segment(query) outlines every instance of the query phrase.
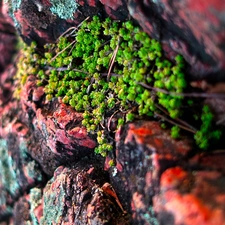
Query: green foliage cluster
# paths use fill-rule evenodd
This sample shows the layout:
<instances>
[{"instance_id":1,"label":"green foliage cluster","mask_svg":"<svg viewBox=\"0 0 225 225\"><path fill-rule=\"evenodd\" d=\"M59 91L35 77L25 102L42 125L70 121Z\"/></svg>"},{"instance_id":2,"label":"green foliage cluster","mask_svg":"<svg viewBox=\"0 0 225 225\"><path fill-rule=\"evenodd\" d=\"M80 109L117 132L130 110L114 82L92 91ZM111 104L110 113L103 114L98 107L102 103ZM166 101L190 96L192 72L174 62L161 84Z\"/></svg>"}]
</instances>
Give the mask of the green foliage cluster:
<instances>
[{"instance_id":1,"label":"green foliage cluster","mask_svg":"<svg viewBox=\"0 0 225 225\"><path fill-rule=\"evenodd\" d=\"M213 126L213 115L210 109L207 105L204 105L202 109L201 119L202 123L200 129L195 133L194 138L196 142L196 143L200 148L205 149L209 146L209 141L212 140L217 140L221 137L222 133L221 130L214 130L212 126Z\"/></svg>"},{"instance_id":2,"label":"green foliage cluster","mask_svg":"<svg viewBox=\"0 0 225 225\"><path fill-rule=\"evenodd\" d=\"M123 23L112 21L108 18L103 22L96 15L91 22L84 21L78 31L62 36L59 40L57 44L49 44L44 47L44 53L38 55L35 51L35 44L27 48L26 54L31 56L21 61L23 70L29 63L30 66L26 73L37 74L39 80L37 84L45 86L46 97L49 101L54 97L61 97L64 103L69 104L78 111L83 113L83 119L82 123L90 133L96 134L99 146L94 150L104 156L113 148L113 142L105 129L106 125L106 118L112 117L114 112L118 111L124 115L117 120L118 126L135 119L146 116L152 116L156 117L161 111L166 112L170 118L175 119L182 116L183 92L187 85L185 79L184 72L184 60L180 55L176 56L174 64L163 58L161 46L159 42L153 39L136 27L129 21ZM211 125L204 125L201 129L195 136L198 145L202 148L207 147L203 143L205 139L204 135L210 132ZM171 136L175 138L179 138L179 126L173 126L171 132ZM202 110L204 115L211 112ZM212 138L216 135L212 136L208 135L208 138Z\"/></svg>"}]
</instances>

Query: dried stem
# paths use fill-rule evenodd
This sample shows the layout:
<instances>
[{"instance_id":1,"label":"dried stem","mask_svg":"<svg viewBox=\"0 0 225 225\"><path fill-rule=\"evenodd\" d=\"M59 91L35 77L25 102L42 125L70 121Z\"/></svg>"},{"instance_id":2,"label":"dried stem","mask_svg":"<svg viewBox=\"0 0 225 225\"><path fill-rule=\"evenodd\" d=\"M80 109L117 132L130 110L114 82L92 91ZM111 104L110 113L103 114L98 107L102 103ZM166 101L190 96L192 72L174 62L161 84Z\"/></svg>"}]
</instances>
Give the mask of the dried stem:
<instances>
[{"instance_id":1,"label":"dried stem","mask_svg":"<svg viewBox=\"0 0 225 225\"><path fill-rule=\"evenodd\" d=\"M173 119L179 123L183 124L185 126L189 128L187 129L192 129L194 133L195 132L198 130L186 122L178 118ZM169 116L169 113L163 108L159 105L157 104L154 105L165 114Z\"/></svg>"},{"instance_id":2,"label":"dried stem","mask_svg":"<svg viewBox=\"0 0 225 225\"><path fill-rule=\"evenodd\" d=\"M169 122L170 123L179 127L184 130L188 131L195 134L197 132L193 130L188 128L188 127L182 125L170 119L169 119L166 117L162 115L157 113L158 112L154 112L154 114L158 117L159 117L164 120Z\"/></svg>"},{"instance_id":3,"label":"dried stem","mask_svg":"<svg viewBox=\"0 0 225 225\"><path fill-rule=\"evenodd\" d=\"M173 96L179 96L188 97L205 98L218 98L222 99L225 98L225 94L221 94L205 93L179 93L166 91L165 89L157 88L150 86L142 82L138 82L140 83L136 83L150 90L157 92L159 92Z\"/></svg>"},{"instance_id":4,"label":"dried stem","mask_svg":"<svg viewBox=\"0 0 225 225\"><path fill-rule=\"evenodd\" d=\"M111 131L110 127L111 121L114 116L117 112L119 112L117 109L110 117L108 121L108 124L107 125L108 131Z\"/></svg>"},{"instance_id":5,"label":"dried stem","mask_svg":"<svg viewBox=\"0 0 225 225\"><path fill-rule=\"evenodd\" d=\"M112 68L114 64L116 56L118 51L119 46L119 42L116 47L110 60L110 65L107 76L107 81L109 81Z\"/></svg>"},{"instance_id":6,"label":"dried stem","mask_svg":"<svg viewBox=\"0 0 225 225\"><path fill-rule=\"evenodd\" d=\"M50 63L54 60L63 52L76 42L76 40L74 40L74 41L69 44L69 45L59 52L51 59L49 63Z\"/></svg>"}]
</instances>

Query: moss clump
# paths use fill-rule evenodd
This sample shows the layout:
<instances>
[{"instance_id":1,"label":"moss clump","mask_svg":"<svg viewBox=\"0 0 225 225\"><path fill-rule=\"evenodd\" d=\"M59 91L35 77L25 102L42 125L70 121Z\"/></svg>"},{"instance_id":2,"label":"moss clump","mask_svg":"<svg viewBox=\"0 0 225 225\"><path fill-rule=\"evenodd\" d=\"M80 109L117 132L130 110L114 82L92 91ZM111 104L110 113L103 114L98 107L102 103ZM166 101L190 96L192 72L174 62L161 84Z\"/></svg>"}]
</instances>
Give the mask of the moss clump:
<instances>
[{"instance_id":1,"label":"moss clump","mask_svg":"<svg viewBox=\"0 0 225 225\"><path fill-rule=\"evenodd\" d=\"M25 45L20 39L20 44L22 49L23 49L20 54L20 59L17 64L17 72L15 78L17 87L14 93L14 97L18 99L20 98L20 94L21 90L25 84L28 76L32 74L34 75L37 74L38 70L39 70L40 66L37 62L41 59L41 57L36 51L37 46L35 42L32 42L30 46Z\"/></svg>"},{"instance_id":2,"label":"moss clump","mask_svg":"<svg viewBox=\"0 0 225 225\"><path fill-rule=\"evenodd\" d=\"M176 56L173 63L167 60L163 57L162 50L160 43L153 39L136 27L129 21L123 23L112 21L108 18L102 22L96 15L90 22L84 21L79 29L60 37L58 43L46 45L42 54L37 55L34 49L35 45L28 48L28 58L26 62L30 64L27 71L37 71L37 67L39 68L36 74L39 80L37 84L45 86L46 97L49 101L54 97L61 97L64 103L69 104L78 111L83 113L83 119L82 123L90 133L96 134L97 140L99 144L95 151L105 156L107 152L113 149L113 143L110 132L105 129L109 125L106 119L116 117L116 112L120 115L117 121L118 126L138 118L149 116L157 117L164 120L167 117L173 120L182 116L183 112L182 108L184 104L190 105L190 99L184 101L183 92L187 85L184 74L184 60L180 55ZM172 137L179 138L179 126L172 127ZM197 142L200 147L205 147L200 143L203 141L200 136ZM36 57L35 64L32 58ZM162 117L161 113L167 115ZM214 136L208 136L210 139Z\"/></svg>"},{"instance_id":3,"label":"moss clump","mask_svg":"<svg viewBox=\"0 0 225 225\"><path fill-rule=\"evenodd\" d=\"M207 105L204 105L202 109L201 119L202 123L199 130L195 133L194 138L196 142L196 143L200 148L204 149L208 148L210 139L211 140L219 140L222 134L221 130L214 130L213 127L213 115L210 109Z\"/></svg>"}]
</instances>

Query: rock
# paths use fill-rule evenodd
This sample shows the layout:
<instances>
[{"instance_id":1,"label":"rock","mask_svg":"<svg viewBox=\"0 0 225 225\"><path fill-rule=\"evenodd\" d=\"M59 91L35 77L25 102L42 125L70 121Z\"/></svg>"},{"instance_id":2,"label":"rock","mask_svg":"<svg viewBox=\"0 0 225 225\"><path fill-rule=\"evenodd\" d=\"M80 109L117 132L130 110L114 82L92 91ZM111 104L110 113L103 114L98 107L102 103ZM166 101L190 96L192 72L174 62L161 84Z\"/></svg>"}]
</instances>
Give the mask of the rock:
<instances>
[{"instance_id":1,"label":"rock","mask_svg":"<svg viewBox=\"0 0 225 225\"><path fill-rule=\"evenodd\" d=\"M163 225L173 225L184 224L188 225L195 224L203 225L220 224L224 224L225 220L224 214L225 210L224 200L225 196L225 192L223 187L225 183L225 177L221 173L214 171L194 171L190 172L179 167L175 167L166 170L161 177L160 183L161 183L160 187L161 193L153 197L153 206L155 211L158 215L159 223Z\"/></svg>"},{"instance_id":2,"label":"rock","mask_svg":"<svg viewBox=\"0 0 225 225\"><path fill-rule=\"evenodd\" d=\"M12 62L12 55L15 54L15 47L17 39L16 35L16 31L13 25L13 21L12 20L7 13L7 10L5 6L1 4L0 19L0 51L5 53L0 55L0 73L2 73L7 67L10 62Z\"/></svg>"},{"instance_id":3,"label":"rock","mask_svg":"<svg viewBox=\"0 0 225 225\"><path fill-rule=\"evenodd\" d=\"M80 163L79 163L73 168L60 167L55 171L54 176L47 184L44 190L44 195L43 216L41 220L41 224L80 224L100 224L128 224L129 219L125 216L114 198L104 191L104 183L107 182L107 178L106 174L99 165L101 165L99 161L95 159L94 160L88 159ZM58 208L54 208L56 204Z\"/></svg>"},{"instance_id":4,"label":"rock","mask_svg":"<svg viewBox=\"0 0 225 225\"><path fill-rule=\"evenodd\" d=\"M30 193L22 197L16 202L14 206L13 217L13 224L17 225L26 224L40 224L40 220L43 215L43 202L42 198L43 196L42 192L43 190L39 188L32 188L30 191Z\"/></svg>"},{"instance_id":5,"label":"rock","mask_svg":"<svg viewBox=\"0 0 225 225\"><path fill-rule=\"evenodd\" d=\"M132 215L133 219L132 224L158 224L152 206L152 199L155 194L159 192L159 182L161 174L168 168L178 164L185 165L187 156L190 151L190 145L184 141L177 141L171 138L167 132L161 128L158 122L139 121L139 122L127 124L117 132L116 137L117 144L116 149L116 168L111 169L111 180L120 199L125 199L125 207Z\"/></svg>"},{"instance_id":6,"label":"rock","mask_svg":"<svg viewBox=\"0 0 225 225\"><path fill-rule=\"evenodd\" d=\"M123 20L128 17L128 12L125 0L111 3L106 1L91 0L86 1L82 0L74 0L72 1L64 0L65 4L58 5L57 0L46 1L32 0L23 0L19 5L19 1L16 7L10 7L11 14L14 19L15 25L20 35L26 43L31 43L31 41L36 41L38 45L42 45L56 41L57 38L70 27L77 26L84 20L88 17L95 15L100 15L104 17L109 16L115 19Z\"/></svg>"},{"instance_id":7,"label":"rock","mask_svg":"<svg viewBox=\"0 0 225 225\"><path fill-rule=\"evenodd\" d=\"M159 40L164 44L164 49L171 60L174 56L174 52L181 54L191 66L191 70L187 72L194 78L210 78L215 80L224 79L225 63L225 56L224 45L225 41L224 30L224 17L225 3L221 0L193 1L168 1L164 0L154 1L148 1L128 0L128 6L130 14L137 20L140 25L150 36Z\"/></svg>"},{"instance_id":8,"label":"rock","mask_svg":"<svg viewBox=\"0 0 225 225\"><path fill-rule=\"evenodd\" d=\"M54 1L24 0L17 3L15 7L9 7L9 11L14 20L15 25L18 31L25 41L29 44L33 39L40 45L47 43L56 41L57 38L71 26L77 26L89 16L98 15L104 17L108 16L114 19L123 21L129 18L129 14L133 17L144 30L152 37L157 39L162 42L165 53L172 61L176 54L182 54L190 66L187 71L190 77L197 79L205 78L216 80L224 80L225 63L224 38L224 24L223 13L225 9L225 3L221 0L214 1L210 0L200 3L193 1L184 1L180 2L174 1L145 1L131 0L109 1L103 0L99 1L95 0L91 1L77 0L65 2L64 6L57 5Z\"/></svg>"},{"instance_id":9,"label":"rock","mask_svg":"<svg viewBox=\"0 0 225 225\"><path fill-rule=\"evenodd\" d=\"M225 224L224 187L224 150L199 154L192 149L191 144L185 136L182 140L173 140L167 131L162 129L158 122L140 121L126 124L117 131L115 141L116 151L111 153L106 160L105 172L102 158L93 152L96 145L95 137L88 134L82 123L82 115L67 105L62 103L61 99L46 100L43 88L37 86L35 76L29 73L18 100L14 95L16 84L14 80L16 69L11 60L15 50L14 46L16 39L12 21L6 15L6 10L11 15L16 28L22 38L28 43L35 40L40 46L48 42L53 42L69 27L78 25L89 16L96 15L103 17L109 16L122 21L133 17L150 36L162 41L164 52L172 60L177 53L181 53L189 64L188 72L194 79L201 78L224 79L224 19L222 15L224 4L221 0L200 2L188 1L140 1L134 0L124 1L90 0L64 1L64 7L60 8L56 0L34 0L12 1L8 0L9 9L4 3L0 16L0 47L5 57L0 56L0 199L0 224L115 224L119 225L134 224L152 225L161 224L205 224ZM223 120L224 106L217 100L217 120ZM116 167L108 167L110 160L115 160ZM116 128L116 124L112 124L112 132Z\"/></svg>"},{"instance_id":10,"label":"rock","mask_svg":"<svg viewBox=\"0 0 225 225\"><path fill-rule=\"evenodd\" d=\"M38 163L33 160L29 155L27 150L26 145L23 141L19 142L15 137L16 136L12 135L8 135L7 140L1 139L0 142L0 154L1 158L0 163L0 208L0 221L12 213L12 206L15 201L27 191L32 187L38 184L43 182L45 178Z\"/></svg>"},{"instance_id":11,"label":"rock","mask_svg":"<svg viewBox=\"0 0 225 225\"><path fill-rule=\"evenodd\" d=\"M212 170L214 170L223 174L225 174L225 170L224 166L225 162L225 150L213 150L215 151L203 153L195 155L190 161L190 166L191 164L192 168L201 168L202 170L206 170L210 168Z\"/></svg>"},{"instance_id":12,"label":"rock","mask_svg":"<svg viewBox=\"0 0 225 225\"><path fill-rule=\"evenodd\" d=\"M83 157L94 152L93 151L96 145L96 142L88 136L88 134L85 128L81 126L82 114L77 112L69 106L55 100L56 101L51 102L44 107L38 109L36 113L36 117L35 126L41 131L47 146L58 158L64 161L70 161L76 162Z\"/></svg>"}]
</instances>

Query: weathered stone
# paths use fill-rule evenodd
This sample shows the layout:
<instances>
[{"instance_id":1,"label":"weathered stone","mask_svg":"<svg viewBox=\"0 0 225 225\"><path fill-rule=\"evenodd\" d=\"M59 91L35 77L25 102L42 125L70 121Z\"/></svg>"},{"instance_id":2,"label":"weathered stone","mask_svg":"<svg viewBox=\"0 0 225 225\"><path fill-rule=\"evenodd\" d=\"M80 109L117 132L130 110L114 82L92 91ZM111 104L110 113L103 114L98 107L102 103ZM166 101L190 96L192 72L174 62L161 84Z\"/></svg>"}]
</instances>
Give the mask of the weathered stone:
<instances>
[{"instance_id":1,"label":"weathered stone","mask_svg":"<svg viewBox=\"0 0 225 225\"><path fill-rule=\"evenodd\" d=\"M45 141L50 150L60 158L65 161L69 160L70 161L76 162L83 157L93 152L96 145L96 143L93 139L89 137L85 128L81 126L82 114L77 112L69 106L55 100L56 101L51 102L42 108L39 108L36 113L36 119L35 126L41 131Z\"/></svg>"},{"instance_id":2,"label":"weathered stone","mask_svg":"<svg viewBox=\"0 0 225 225\"><path fill-rule=\"evenodd\" d=\"M9 133L7 140L1 139L0 142L0 154L1 158L0 163L0 194L1 192L0 199L0 221L8 214L12 213L11 207L16 200L32 187L39 183L42 183L44 180L44 176L38 163L33 160L29 155L27 150L26 145L23 141L19 142L15 135Z\"/></svg>"},{"instance_id":3,"label":"weathered stone","mask_svg":"<svg viewBox=\"0 0 225 225\"><path fill-rule=\"evenodd\" d=\"M54 0L49 1L29 0L23 0L20 4L17 2L18 6L17 8L13 7L10 8L11 14L14 19L15 25L22 38L28 43L32 41L36 41L40 45L56 41L57 38L71 26L77 26L84 20L88 17L95 15L100 15L104 17L109 16L115 19L121 19L123 20L128 17L128 12L125 0L113 3L109 1L107 2L95 0L79 0L67 1L65 0L65 4L59 4ZM74 9L72 13L71 11L72 7Z\"/></svg>"},{"instance_id":4,"label":"weathered stone","mask_svg":"<svg viewBox=\"0 0 225 225\"><path fill-rule=\"evenodd\" d=\"M128 224L128 218L124 214L115 200L109 193L105 192L103 187L105 182L107 182L107 176L100 166L101 162L96 159L92 160L88 159L80 163L79 163L73 168L60 167L55 171L54 176L47 184L44 190L43 218L41 220L41 224L75 224L80 225L93 224ZM57 205L57 208L54 206Z\"/></svg>"},{"instance_id":5,"label":"weathered stone","mask_svg":"<svg viewBox=\"0 0 225 225\"><path fill-rule=\"evenodd\" d=\"M209 77L212 79L224 79L225 63L225 54L224 45L225 41L224 30L224 19L223 15L225 11L225 4L223 0L191 1L168 1L166 0L150 1L129 0L128 3L129 12L138 22L144 30L151 36L161 41L164 45L164 49L172 60L174 56L174 52L182 54L187 61L191 66L191 70L186 71L195 78L204 78Z\"/></svg>"},{"instance_id":6,"label":"weathered stone","mask_svg":"<svg viewBox=\"0 0 225 225\"><path fill-rule=\"evenodd\" d=\"M185 170L180 167L175 167L166 170L161 176L160 185L160 194L154 196L153 201L154 210L157 212L157 216L161 225L172 225L184 224L188 225L195 224L203 225L220 224L225 224L225 207L224 203L225 193L224 189L225 181L225 177L221 173L214 171L194 171L190 172Z\"/></svg>"},{"instance_id":7,"label":"weathered stone","mask_svg":"<svg viewBox=\"0 0 225 225\"><path fill-rule=\"evenodd\" d=\"M131 209L133 220L133 224L158 224L152 207L152 197L157 193L159 193L159 181L161 173L168 168L178 164L186 164L186 157L190 150L189 144L183 141L177 141L171 138L167 132L161 128L159 122L154 122L140 121L140 122L128 124L118 131L117 130L116 139L117 143L116 158L117 163L115 168L111 172L111 179L120 198L126 200L125 208Z\"/></svg>"},{"instance_id":8,"label":"weathered stone","mask_svg":"<svg viewBox=\"0 0 225 225\"><path fill-rule=\"evenodd\" d=\"M222 173L223 174L225 174L225 167L224 169L225 161L225 150L215 150L211 152L198 154L193 157L190 161L190 165L194 168L200 168L203 170L211 169Z\"/></svg>"},{"instance_id":9,"label":"weathered stone","mask_svg":"<svg viewBox=\"0 0 225 225\"><path fill-rule=\"evenodd\" d=\"M12 62L12 55L16 52L15 49L16 42L17 40L15 28L14 28L12 19L11 19L7 13L7 10L5 6L1 2L0 21L0 49L1 53L5 53L0 55L0 73L2 73L7 67L10 62Z\"/></svg>"},{"instance_id":10,"label":"weathered stone","mask_svg":"<svg viewBox=\"0 0 225 225\"><path fill-rule=\"evenodd\" d=\"M13 224L16 225L29 224L33 224L37 225L40 224L40 220L43 215L43 209L42 192L43 190L39 188L32 188L30 191L30 193L22 197L15 203L13 213Z\"/></svg>"},{"instance_id":11,"label":"weathered stone","mask_svg":"<svg viewBox=\"0 0 225 225\"><path fill-rule=\"evenodd\" d=\"M116 167L108 168L110 157L106 159L107 172L103 171L103 159L93 153L96 143L93 137L89 136L85 128L81 125L82 115L63 103L60 99L46 100L43 88L37 86L34 75L29 75L20 95L20 100L13 98L15 87L13 79L16 69L14 65L10 65L16 39L12 21L6 15L6 10L10 13L17 30L24 40L29 43L33 40L40 45L49 42L53 42L69 27L78 25L89 16L98 15L103 18L109 16L114 19L123 20L130 18L127 7L128 3L130 13L147 33L162 42L165 54L172 60L177 53L181 53L190 65L187 72L195 78L203 78L224 79L225 64L224 37L224 19L222 15L225 7L222 0L192 1L152 1L122 0L118 1L96 0L66 0L63 9L56 5L57 1L39 0L8 1L9 10L4 3L0 16L0 50L5 53L0 56L0 196L0 224L108 224L163 224L198 224L202 225L215 224L224 224L225 219L224 188L224 150L211 153L198 154L191 149L188 142L173 140L166 130L161 129L159 123L143 121L127 124L116 132L116 155L112 151L111 156L116 162ZM211 102L216 113L216 119L223 122L224 108L220 100ZM112 130L116 130L116 124L112 125ZM130 221L129 214L133 217Z\"/></svg>"}]
</instances>

